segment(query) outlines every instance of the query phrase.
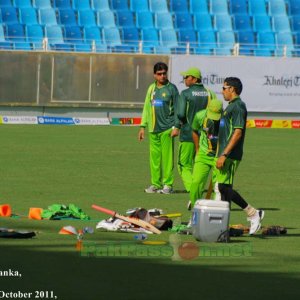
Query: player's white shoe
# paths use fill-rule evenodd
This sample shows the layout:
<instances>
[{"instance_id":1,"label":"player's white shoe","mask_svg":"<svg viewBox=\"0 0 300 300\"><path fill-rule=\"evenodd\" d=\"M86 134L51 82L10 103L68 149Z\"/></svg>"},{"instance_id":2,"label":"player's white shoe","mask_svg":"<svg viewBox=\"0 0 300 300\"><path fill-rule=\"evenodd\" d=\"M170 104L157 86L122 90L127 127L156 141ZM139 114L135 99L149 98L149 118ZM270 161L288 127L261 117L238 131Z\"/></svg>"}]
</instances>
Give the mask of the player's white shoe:
<instances>
[{"instance_id":1,"label":"player's white shoe","mask_svg":"<svg viewBox=\"0 0 300 300\"><path fill-rule=\"evenodd\" d=\"M150 186L144 190L146 193L159 193L160 191L161 190L157 187L153 185Z\"/></svg>"},{"instance_id":2,"label":"player's white shoe","mask_svg":"<svg viewBox=\"0 0 300 300\"><path fill-rule=\"evenodd\" d=\"M261 227L261 222L264 217L264 211L262 210L257 210L255 214L253 216L248 218L248 221L250 221L250 227L249 234L252 235L256 233Z\"/></svg>"},{"instance_id":3,"label":"player's white shoe","mask_svg":"<svg viewBox=\"0 0 300 300\"><path fill-rule=\"evenodd\" d=\"M164 194L169 194L173 193L173 188L170 186L164 185L163 189L160 190L159 193Z\"/></svg>"}]
</instances>

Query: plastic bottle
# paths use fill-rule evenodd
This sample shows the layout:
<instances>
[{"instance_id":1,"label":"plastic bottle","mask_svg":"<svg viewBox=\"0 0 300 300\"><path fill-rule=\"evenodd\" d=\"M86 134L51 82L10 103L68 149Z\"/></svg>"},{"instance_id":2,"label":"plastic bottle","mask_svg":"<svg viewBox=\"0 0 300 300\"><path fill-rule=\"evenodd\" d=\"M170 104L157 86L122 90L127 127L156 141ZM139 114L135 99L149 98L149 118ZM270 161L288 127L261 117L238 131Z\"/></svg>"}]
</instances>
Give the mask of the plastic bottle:
<instances>
[{"instance_id":1,"label":"plastic bottle","mask_svg":"<svg viewBox=\"0 0 300 300\"><path fill-rule=\"evenodd\" d=\"M138 234L134 236L134 239L137 240L146 240L147 238L147 234L140 233L142 234Z\"/></svg>"}]
</instances>

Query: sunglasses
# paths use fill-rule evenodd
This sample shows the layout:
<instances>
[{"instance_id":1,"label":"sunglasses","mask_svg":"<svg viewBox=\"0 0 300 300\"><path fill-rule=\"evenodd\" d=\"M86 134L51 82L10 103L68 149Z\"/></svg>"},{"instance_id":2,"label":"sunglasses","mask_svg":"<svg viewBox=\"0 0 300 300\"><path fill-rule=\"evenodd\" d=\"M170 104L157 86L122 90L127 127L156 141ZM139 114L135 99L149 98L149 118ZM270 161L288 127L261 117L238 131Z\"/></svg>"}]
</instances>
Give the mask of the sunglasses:
<instances>
[{"instance_id":1,"label":"sunglasses","mask_svg":"<svg viewBox=\"0 0 300 300\"><path fill-rule=\"evenodd\" d=\"M227 89L231 88L231 86L226 86L228 87L222 87L223 91L225 91Z\"/></svg>"},{"instance_id":2,"label":"sunglasses","mask_svg":"<svg viewBox=\"0 0 300 300\"><path fill-rule=\"evenodd\" d=\"M161 73L156 73L156 75L160 76L165 75L168 73L166 72L159 72Z\"/></svg>"}]
</instances>

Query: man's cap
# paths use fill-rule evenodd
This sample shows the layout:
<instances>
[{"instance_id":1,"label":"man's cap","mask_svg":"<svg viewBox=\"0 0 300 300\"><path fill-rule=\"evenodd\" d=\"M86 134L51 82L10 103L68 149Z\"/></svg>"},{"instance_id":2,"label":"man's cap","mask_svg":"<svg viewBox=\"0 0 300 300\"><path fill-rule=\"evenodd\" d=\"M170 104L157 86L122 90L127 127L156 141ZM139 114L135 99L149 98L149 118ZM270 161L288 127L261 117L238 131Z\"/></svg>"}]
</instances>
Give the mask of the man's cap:
<instances>
[{"instance_id":1,"label":"man's cap","mask_svg":"<svg viewBox=\"0 0 300 300\"><path fill-rule=\"evenodd\" d=\"M210 101L207 108L207 118L214 120L220 120L222 111L223 109L223 105L222 101L221 101L217 99L214 99Z\"/></svg>"},{"instance_id":2,"label":"man's cap","mask_svg":"<svg viewBox=\"0 0 300 300\"><path fill-rule=\"evenodd\" d=\"M194 67L190 68L186 71L180 73L180 75L185 76L183 77L188 76L192 76L196 78L201 79L201 73L199 69Z\"/></svg>"}]
</instances>

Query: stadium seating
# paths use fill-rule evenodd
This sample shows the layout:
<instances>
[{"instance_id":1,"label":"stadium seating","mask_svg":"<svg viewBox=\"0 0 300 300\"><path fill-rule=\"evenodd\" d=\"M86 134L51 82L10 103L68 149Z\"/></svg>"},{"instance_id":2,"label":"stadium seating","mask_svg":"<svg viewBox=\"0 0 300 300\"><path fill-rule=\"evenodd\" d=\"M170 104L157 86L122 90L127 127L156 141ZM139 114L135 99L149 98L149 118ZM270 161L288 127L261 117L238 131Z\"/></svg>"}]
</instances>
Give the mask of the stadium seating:
<instances>
[{"instance_id":1,"label":"stadium seating","mask_svg":"<svg viewBox=\"0 0 300 300\"><path fill-rule=\"evenodd\" d=\"M300 0L148 0L0 0L0 24L2 24L2 39L0 30L0 48L12 47L12 49L41 49L44 36L55 40L50 42L50 48L66 51L119 51L131 52L140 50L140 41L142 41L143 50L147 53L186 53L188 44L191 49L190 53L207 55L211 54L224 55L232 55L235 42L240 44L240 53L244 55L255 55L260 56L285 54L282 49L287 49L287 55L300 54L300 50L298 35L300 31ZM14 41L8 38L9 33L15 40L20 33L20 41ZM77 39L81 42L71 43L72 38ZM265 45L267 39L269 46Z\"/></svg>"}]
</instances>

